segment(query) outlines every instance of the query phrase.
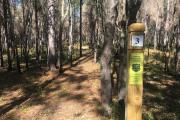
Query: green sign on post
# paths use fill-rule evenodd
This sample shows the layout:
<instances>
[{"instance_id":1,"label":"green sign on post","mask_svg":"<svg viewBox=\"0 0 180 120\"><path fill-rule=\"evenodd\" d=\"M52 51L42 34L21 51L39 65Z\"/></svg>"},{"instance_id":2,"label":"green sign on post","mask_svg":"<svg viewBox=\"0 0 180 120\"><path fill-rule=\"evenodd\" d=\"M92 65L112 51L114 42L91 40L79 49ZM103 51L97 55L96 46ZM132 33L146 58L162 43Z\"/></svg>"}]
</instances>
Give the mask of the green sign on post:
<instances>
[{"instance_id":1,"label":"green sign on post","mask_svg":"<svg viewBox=\"0 0 180 120\"><path fill-rule=\"evenodd\" d=\"M130 56L129 61L130 59L129 63L130 65L129 72L129 84L132 85L142 85L143 81L143 61L144 57L142 52L133 52L128 56Z\"/></svg>"}]
</instances>

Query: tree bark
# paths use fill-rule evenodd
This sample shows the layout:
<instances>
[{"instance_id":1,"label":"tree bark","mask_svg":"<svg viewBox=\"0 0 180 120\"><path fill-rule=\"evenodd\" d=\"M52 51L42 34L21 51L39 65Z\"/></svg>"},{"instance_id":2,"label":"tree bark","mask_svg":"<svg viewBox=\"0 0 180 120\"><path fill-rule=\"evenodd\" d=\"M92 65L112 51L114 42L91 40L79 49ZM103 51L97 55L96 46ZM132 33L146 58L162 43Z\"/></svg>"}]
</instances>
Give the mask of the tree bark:
<instances>
[{"instance_id":1,"label":"tree bark","mask_svg":"<svg viewBox=\"0 0 180 120\"><path fill-rule=\"evenodd\" d=\"M39 38L39 29L38 22L39 24L38 17L38 0L35 0L35 22L36 36L36 46L35 44L36 48L36 60L39 65L40 63L40 51L39 48L40 50L39 41L40 43Z\"/></svg>"},{"instance_id":2,"label":"tree bark","mask_svg":"<svg viewBox=\"0 0 180 120\"><path fill-rule=\"evenodd\" d=\"M16 8L16 3L13 3L13 9L14 7L13 11L14 9L13 13L14 11L13 16L13 18L11 22L11 39L13 44L12 48L13 46L14 57L16 57L16 66L19 73L21 73L20 59L19 58L18 49L16 39L15 32L15 28L14 24L15 22Z\"/></svg>"},{"instance_id":3,"label":"tree bark","mask_svg":"<svg viewBox=\"0 0 180 120\"><path fill-rule=\"evenodd\" d=\"M94 1L96 2L96 9L95 22L95 26L94 31L95 29L94 38L94 61L96 64L97 60L97 58L98 54L97 56L98 52L97 44L99 37L99 24L98 26L99 22L99 14L100 16L99 9L99 0Z\"/></svg>"},{"instance_id":4,"label":"tree bark","mask_svg":"<svg viewBox=\"0 0 180 120\"><path fill-rule=\"evenodd\" d=\"M118 94L119 100L124 100L125 96L125 94L124 90L126 86L125 86L127 79L127 47L126 30L126 20L125 22L126 18L126 0L119 0L119 6L120 6L118 10L119 11L120 11L118 15L117 23L118 27L117 29L119 30L118 36L119 46L118 54L119 56L119 67L118 71L119 69L117 76L118 76L117 85L116 84L119 93Z\"/></svg>"},{"instance_id":5,"label":"tree bark","mask_svg":"<svg viewBox=\"0 0 180 120\"><path fill-rule=\"evenodd\" d=\"M4 16L4 25L6 38L7 46L7 50L8 64L8 71L11 71L12 69L12 64L11 55L12 47L10 33L10 28L11 30L10 25L10 19L12 19L11 16L10 7L9 0L3 0L3 4Z\"/></svg>"},{"instance_id":6,"label":"tree bark","mask_svg":"<svg viewBox=\"0 0 180 120\"><path fill-rule=\"evenodd\" d=\"M176 35L176 55L175 59L176 71L180 70L180 0L178 0L176 4L175 11L175 15L177 22L177 30L175 31Z\"/></svg>"},{"instance_id":7,"label":"tree bark","mask_svg":"<svg viewBox=\"0 0 180 120\"><path fill-rule=\"evenodd\" d=\"M80 31L80 57L82 57L82 8L83 2L84 1L80 0L80 29L79 27Z\"/></svg>"},{"instance_id":8,"label":"tree bark","mask_svg":"<svg viewBox=\"0 0 180 120\"><path fill-rule=\"evenodd\" d=\"M48 0L48 9L49 7L48 12L49 27L48 42L48 61L49 69L51 70L55 70L56 68L56 57L55 42L55 32L53 26L54 28L54 21L55 23L54 18L54 13L55 15L54 11L55 13L54 8L54 0Z\"/></svg>"},{"instance_id":9,"label":"tree bark","mask_svg":"<svg viewBox=\"0 0 180 120\"><path fill-rule=\"evenodd\" d=\"M175 57L176 61L175 65L176 63L176 70L177 72L180 68L180 34L179 36L180 31L180 27L178 27L176 41L176 59ZM179 26L180 24L180 19L179 21Z\"/></svg>"},{"instance_id":10,"label":"tree bark","mask_svg":"<svg viewBox=\"0 0 180 120\"><path fill-rule=\"evenodd\" d=\"M25 61L27 71L28 69L29 71L29 44L31 39L32 29L32 20L33 12L32 5L32 1L30 0L28 1L24 0L22 1L23 11L23 25L24 29L23 33L24 31L23 36L23 50Z\"/></svg>"},{"instance_id":11,"label":"tree bark","mask_svg":"<svg viewBox=\"0 0 180 120\"><path fill-rule=\"evenodd\" d=\"M115 24L117 16L117 7L116 9L118 2L115 0L110 0L112 1L106 0L104 2L105 17L105 21L104 26L105 27L104 38L103 51L101 57L101 63L102 67L101 74L101 97L102 103L104 107L109 114L111 113L111 109L110 109L109 105L112 101L112 92L111 75L111 64L112 48L115 28Z\"/></svg>"},{"instance_id":12,"label":"tree bark","mask_svg":"<svg viewBox=\"0 0 180 120\"><path fill-rule=\"evenodd\" d=\"M73 18L72 11L73 7L72 9L72 4L73 3L69 2L69 44L68 51L68 55L70 66L72 66L72 54L73 40L73 36L72 32L73 26L73 21L72 16Z\"/></svg>"},{"instance_id":13,"label":"tree bark","mask_svg":"<svg viewBox=\"0 0 180 120\"><path fill-rule=\"evenodd\" d=\"M160 24L159 20L160 22L159 18L160 14L160 10L158 9L157 13L158 11L158 13L156 17L156 22L155 20L156 25L155 26L155 30L154 43L154 50L158 49L157 48L157 46L159 39L159 34ZM159 7L158 6L158 8L159 8Z\"/></svg>"},{"instance_id":14,"label":"tree bark","mask_svg":"<svg viewBox=\"0 0 180 120\"><path fill-rule=\"evenodd\" d=\"M3 53L2 42L2 29L0 24L0 63L2 68L4 65Z\"/></svg>"},{"instance_id":15,"label":"tree bark","mask_svg":"<svg viewBox=\"0 0 180 120\"><path fill-rule=\"evenodd\" d=\"M63 29L63 25L61 22L59 29L59 39L58 52L58 62L59 66L58 64L59 68L59 73L61 74L63 71L63 45L62 41L63 37L62 39Z\"/></svg>"},{"instance_id":16,"label":"tree bark","mask_svg":"<svg viewBox=\"0 0 180 120\"><path fill-rule=\"evenodd\" d=\"M136 16L139 9L141 5L141 2L143 1L139 0L127 0L126 5L127 3L127 9L126 10L128 11L126 11L128 19L128 25L129 25L137 21Z\"/></svg>"},{"instance_id":17,"label":"tree bark","mask_svg":"<svg viewBox=\"0 0 180 120\"><path fill-rule=\"evenodd\" d=\"M173 22L175 10L175 7L176 1L172 0L167 0L167 3L165 2L164 4L166 5L167 4L167 6L166 13L167 13L165 21L165 28L164 43L164 50L165 58L164 56L165 62L165 67L164 65L165 71L169 71L170 65L171 65L170 62L171 59L170 56L171 51L170 50L171 45L170 45L171 43L170 38L171 34L170 31L172 30L173 26Z\"/></svg>"},{"instance_id":18,"label":"tree bark","mask_svg":"<svg viewBox=\"0 0 180 120\"><path fill-rule=\"evenodd\" d=\"M65 19L68 14L69 10L69 5L68 8L67 8L65 13L65 1L63 0L61 2L60 0L61 8L61 13L60 17L61 15L60 19L59 32L59 38L58 53L58 59L59 73L61 74L63 71L63 56L64 58L63 53L63 31Z\"/></svg>"}]
</instances>

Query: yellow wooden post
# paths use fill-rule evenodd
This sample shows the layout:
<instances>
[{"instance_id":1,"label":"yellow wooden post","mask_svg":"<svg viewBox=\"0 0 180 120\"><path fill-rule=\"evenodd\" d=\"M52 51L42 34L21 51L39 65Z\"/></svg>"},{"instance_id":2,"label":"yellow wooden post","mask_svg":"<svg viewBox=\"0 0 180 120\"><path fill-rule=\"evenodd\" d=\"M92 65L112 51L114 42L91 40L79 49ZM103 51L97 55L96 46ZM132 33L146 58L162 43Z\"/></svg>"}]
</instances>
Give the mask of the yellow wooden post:
<instances>
[{"instance_id":1,"label":"yellow wooden post","mask_svg":"<svg viewBox=\"0 0 180 120\"><path fill-rule=\"evenodd\" d=\"M126 107L125 120L142 120L142 105L143 87L143 71L144 67L143 63L144 59L144 34L145 28L144 24L140 23L134 23L130 25L128 29L128 77L127 86Z\"/></svg>"}]
</instances>

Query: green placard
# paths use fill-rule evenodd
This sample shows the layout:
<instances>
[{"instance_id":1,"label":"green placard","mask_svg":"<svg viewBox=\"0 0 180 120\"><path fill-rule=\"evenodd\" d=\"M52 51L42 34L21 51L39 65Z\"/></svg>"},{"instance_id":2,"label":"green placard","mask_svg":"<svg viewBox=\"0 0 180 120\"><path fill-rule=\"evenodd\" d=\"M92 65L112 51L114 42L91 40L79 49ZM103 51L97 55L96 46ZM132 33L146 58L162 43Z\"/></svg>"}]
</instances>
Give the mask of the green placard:
<instances>
[{"instance_id":1,"label":"green placard","mask_svg":"<svg viewBox=\"0 0 180 120\"><path fill-rule=\"evenodd\" d=\"M143 66L144 56L143 52L139 52L135 53L136 52L130 52L129 61L129 84L132 85L142 85L143 83Z\"/></svg>"}]
</instances>

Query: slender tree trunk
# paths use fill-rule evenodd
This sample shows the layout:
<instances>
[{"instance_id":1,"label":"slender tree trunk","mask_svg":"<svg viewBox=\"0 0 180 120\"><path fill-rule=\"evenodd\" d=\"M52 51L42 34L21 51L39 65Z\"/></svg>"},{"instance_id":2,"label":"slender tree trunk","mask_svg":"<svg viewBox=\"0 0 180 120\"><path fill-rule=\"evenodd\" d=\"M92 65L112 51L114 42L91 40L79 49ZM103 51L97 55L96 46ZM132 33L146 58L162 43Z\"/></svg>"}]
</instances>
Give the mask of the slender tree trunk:
<instances>
[{"instance_id":1,"label":"slender tree trunk","mask_svg":"<svg viewBox=\"0 0 180 120\"><path fill-rule=\"evenodd\" d=\"M97 44L99 37L99 24L98 26L99 22L99 0L96 0L95 2L96 6L95 10L96 10L95 20L95 24L94 28L95 26L94 30L95 28L94 37L94 61L96 64L97 60L97 55L98 49L97 48Z\"/></svg>"},{"instance_id":2,"label":"slender tree trunk","mask_svg":"<svg viewBox=\"0 0 180 120\"><path fill-rule=\"evenodd\" d=\"M80 57L82 57L82 8L83 2L84 1L80 0L80 29L79 27L80 31Z\"/></svg>"},{"instance_id":3,"label":"slender tree trunk","mask_svg":"<svg viewBox=\"0 0 180 120\"><path fill-rule=\"evenodd\" d=\"M176 38L176 59L175 57L176 61L176 70L177 72L180 68L180 35L178 34ZM180 33L180 27L179 27L177 33ZM180 25L180 19L179 21L179 25Z\"/></svg>"},{"instance_id":4,"label":"slender tree trunk","mask_svg":"<svg viewBox=\"0 0 180 120\"><path fill-rule=\"evenodd\" d=\"M91 47L93 52L94 51L94 47L95 39L94 41L95 27L95 19L94 8L94 4L95 4L93 0L91 3L90 1L89 9L87 15L88 13L88 18L89 26L88 25L89 29L90 34L89 32L90 36L90 49Z\"/></svg>"},{"instance_id":5,"label":"slender tree trunk","mask_svg":"<svg viewBox=\"0 0 180 120\"><path fill-rule=\"evenodd\" d=\"M96 33L94 37L95 41L94 46L94 61L96 64L97 60L97 51L98 53L97 44L98 39L99 29L97 28L95 29ZM97 27L97 22L96 25Z\"/></svg>"},{"instance_id":6,"label":"slender tree trunk","mask_svg":"<svg viewBox=\"0 0 180 120\"><path fill-rule=\"evenodd\" d=\"M175 34L176 32L176 52L175 63L176 71L180 70L180 0L178 0L175 7L175 17L177 20L177 28Z\"/></svg>"},{"instance_id":7,"label":"slender tree trunk","mask_svg":"<svg viewBox=\"0 0 180 120\"><path fill-rule=\"evenodd\" d=\"M47 30L48 26L48 11L47 13L48 9L47 1L45 2L44 0L45 3L44 4L45 8L45 12L43 14L43 26L42 24L43 31L42 29L43 33L42 38L45 43L44 44L46 45L42 46L42 51L41 51L43 54L43 50L44 50L46 54L45 53L46 57L46 65L49 66L48 63L48 28Z\"/></svg>"},{"instance_id":8,"label":"slender tree trunk","mask_svg":"<svg viewBox=\"0 0 180 120\"><path fill-rule=\"evenodd\" d=\"M23 0L22 4L23 8L23 24L24 28L23 39L23 44L24 42L23 47L24 50L23 50L25 61L26 69L29 70L29 44L31 39L32 27L32 18L33 14L32 5L32 0L27 1Z\"/></svg>"},{"instance_id":9,"label":"slender tree trunk","mask_svg":"<svg viewBox=\"0 0 180 120\"><path fill-rule=\"evenodd\" d=\"M73 4L69 3L69 44L68 51L69 49L68 54L68 55L70 66L72 66L72 52L73 42L73 38L72 34L73 36L72 31L73 24L72 13L72 5Z\"/></svg>"},{"instance_id":10,"label":"slender tree trunk","mask_svg":"<svg viewBox=\"0 0 180 120\"><path fill-rule=\"evenodd\" d=\"M10 19L13 19L11 18L10 7L9 0L3 0L3 4L4 16L4 25L6 38L7 46L7 50L8 64L8 71L11 71L12 70L12 66L11 53L10 53L12 49L12 47L10 46L12 46L11 42L10 31Z\"/></svg>"},{"instance_id":11,"label":"slender tree trunk","mask_svg":"<svg viewBox=\"0 0 180 120\"><path fill-rule=\"evenodd\" d=\"M97 42L99 38L98 34L99 32L98 25L97 24L98 24L96 20L96 29L95 28L96 33L94 35L94 60L95 64L97 61L97 57L98 56L97 53L98 55L97 51L98 53Z\"/></svg>"},{"instance_id":12,"label":"slender tree trunk","mask_svg":"<svg viewBox=\"0 0 180 120\"><path fill-rule=\"evenodd\" d=\"M24 36L20 35L20 48L21 52L19 53L21 54L20 57L21 62L23 59L23 37Z\"/></svg>"},{"instance_id":13,"label":"slender tree trunk","mask_svg":"<svg viewBox=\"0 0 180 120\"><path fill-rule=\"evenodd\" d=\"M54 8L54 0L48 0L48 9L49 7L48 13L49 23L49 27L48 42L48 61L49 69L51 70L55 70L56 68L56 57L55 42L55 32L53 26L54 28L54 21L55 23L54 18L54 13L55 15L54 11L55 13Z\"/></svg>"},{"instance_id":14,"label":"slender tree trunk","mask_svg":"<svg viewBox=\"0 0 180 120\"><path fill-rule=\"evenodd\" d=\"M61 60L61 53L60 48L62 40L62 27L60 22L59 29L59 40L57 42L57 50L58 48L57 55L57 65L59 68L60 69L60 66L61 62L60 64ZM59 71L60 71L61 70L59 70Z\"/></svg>"},{"instance_id":15,"label":"slender tree trunk","mask_svg":"<svg viewBox=\"0 0 180 120\"><path fill-rule=\"evenodd\" d=\"M18 72L21 73L20 58L19 60L19 57L18 50L17 46L15 46L15 50L16 58L16 64Z\"/></svg>"},{"instance_id":16,"label":"slender tree trunk","mask_svg":"<svg viewBox=\"0 0 180 120\"><path fill-rule=\"evenodd\" d=\"M156 17L156 23L155 27L156 25L155 30L154 43L154 50L158 49L157 48L158 39L159 31L159 16L160 12L159 14L160 11L158 9L158 13Z\"/></svg>"},{"instance_id":17,"label":"slender tree trunk","mask_svg":"<svg viewBox=\"0 0 180 120\"><path fill-rule=\"evenodd\" d=\"M164 43L164 48L167 49L168 49L168 40L169 42L168 36L168 32L170 28L169 21L170 23L170 14L169 16L170 12L170 0L167 0L167 10L166 11L167 15L165 25L165 30ZM165 58L165 66L167 66L167 60L166 62L167 58ZM165 55L167 51L168 50L165 50ZM167 56L166 54L165 56ZM166 3L165 2L165 4L166 4ZM166 67L165 68L166 70Z\"/></svg>"},{"instance_id":18,"label":"slender tree trunk","mask_svg":"<svg viewBox=\"0 0 180 120\"><path fill-rule=\"evenodd\" d=\"M38 22L39 24L38 17L38 7L37 2L39 1L35 0L35 21L36 35L36 46L35 44L36 48L36 60L39 65L40 63L40 51L39 48L40 50L39 41L39 29Z\"/></svg>"},{"instance_id":19,"label":"slender tree trunk","mask_svg":"<svg viewBox=\"0 0 180 120\"><path fill-rule=\"evenodd\" d=\"M59 41L58 46L58 60L59 72L60 74L63 73L63 42L62 44L63 40L63 37L62 39L63 35L63 29L64 25L63 27L64 23L64 0L62 0L61 3L61 16L60 20L61 18L59 29L59 39L58 43Z\"/></svg>"},{"instance_id":20,"label":"slender tree trunk","mask_svg":"<svg viewBox=\"0 0 180 120\"><path fill-rule=\"evenodd\" d=\"M14 32L15 30L14 25L15 21L16 9L16 3L12 3L15 5L13 5L14 11L13 10L14 14L13 19L11 22L11 36L12 42L14 42L13 46L14 56L15 58L16 56L16 66L19 73L21 73L21 70L19 57L18 50L17 46L16 37L14 33L16 32Z\"/></svg>"},{"instance_id":21,"label":"slender tree trunk","mask_svg":"<svg viewBox=\"0 0 180 120\"><path fill-rule=\"evenodd\" d=\"M170 59L171 48L169 47L171 47L170 34L171 36L170 31L172 30L173 24L172 24L173 22L175 10L175 5L177 1L171 0L167 0L167 3L164 4L167 4L167 8L166 12L167 14L165 22L165 29L164 44L164 48L165 52L164 50L165 54L164 52L165 56L165 71L169 71L170 65L171 65L170 62L171 57Z\"/></svg>"},{"instance_id":22,"label":"slender tree trunk","mask_svg":"<svg viewBox=\"0 0 180 120\"><path fill-rule=\"evenodd\" d=\"M3 49L2 46L3 48L2 43L2 29L0 25L0 63L2 68L4 65L3 53Z\"/></svg>"},{"instance_id":23,"label":"slender tree trunk","mask_svg":"<svg viewBox=\"0 0 180 120\"><path fill-rule=\"evenodd\" d=\"M59 68L59 72L60 74L63 73L63 45L62 41L63 37L62 39L63 29L63 25L61 22L59 29L59 40L58 53L58 58Z\"/></svg>"},{"instance_id":24,"label":"slender tree trunk","mask_svg":"<svg viewBox=\"0 0 180 120\"><path fill-rule=\"evenodd\" d=\"M59 39L58 52L58 56L59 70L60 75L63 71L63 31L65 19L68 14L69 10L69 5L67 10L66 8L66 13L65 11L65 4L64 6L65 2L64 0L60 1L61 3L61 16L60 20L59 33Z\"/></svg>"},{"instance_id":25,"label":"slender tree trunk","mask_svg":"<svg viewBox=\"0 0 180 120\"><path fill-rule=\"evenodd\" d=\"M25 59L26 69L29 70L29 55L28 50L29 52L28 48L29 50L28 45L28 39L26 35L24 36L26 36L25 39L25 44L24 53Z\"/></svg>"},{"instance_id":26,"label":"slender tree trunk","mask_svg":"<svg viewBox=\"0 0 180 120\"><path fill-rule=\"evenodd\" d=\"M94 62L96 62L96 56L97 58L96 52L97 54L96 41L97 43L96 36L97 34L96 33L98 29L96 26L97 22L96 24L98 17L97 13L98 15L98 1L96 0L97 1L92 1L89 6L90 6L88 14L88 16L89 20L88 18L89 23L90 35L90 48L92 48L92 52L94 53ZM95 9L94 4L96 4L96 8Z\"/></svg>"}]
</instances>

